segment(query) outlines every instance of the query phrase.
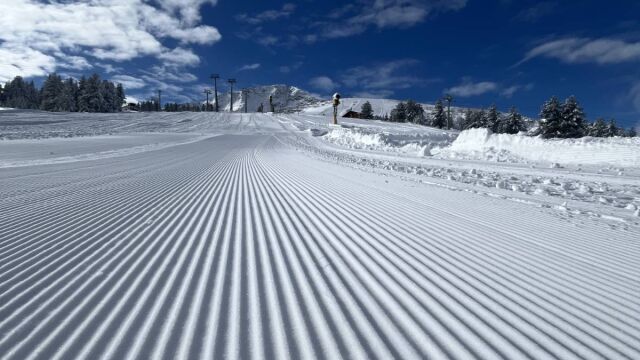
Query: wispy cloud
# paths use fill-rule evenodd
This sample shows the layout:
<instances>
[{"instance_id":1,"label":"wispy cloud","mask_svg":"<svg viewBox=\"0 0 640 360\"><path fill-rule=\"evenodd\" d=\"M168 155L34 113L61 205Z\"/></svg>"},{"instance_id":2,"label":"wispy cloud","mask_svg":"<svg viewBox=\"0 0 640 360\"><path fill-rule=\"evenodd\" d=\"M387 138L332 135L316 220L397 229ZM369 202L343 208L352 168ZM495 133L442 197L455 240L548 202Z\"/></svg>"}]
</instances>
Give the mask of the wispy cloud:
<instances>
[{"instance_id":1,"label":"wispy cloud","mask_svg":"<svg viewBox=\"0 0 640 360\"><path fill-rule=\"evenodd\" d=\"M451 0L447 1L433 0L366 0L353 4L349 4L333 10L324 21L318 21L313 26L318 30L310 36L305 37L308 43L324 38L330 39L354 36L363 33L371 28L383 29L388 28L408 28L416 25L426 20L430 15L442 12L460 10L466 6L467 0Z\"/></svg>"},{"instance_id":2,"label":"wispy cloud","mask_svg":"<svg viewBox=\"0 0 640 360\"><path fill-rule=\"evenodd\" d=\"M531 83L524 85L515 85L509 86L501 90L500 95L506 98L510 98L518 92L523 91L528 91L532 89L533 89L534 85Z\"/></svg>"},{"instance_id":3,"label":"wispy cloud","mask_svg":"<svg viewBox=\"0 0 640 360\"><path fill-rule=\"evenodd\" d=\"M518 13L513 20L533 23L553 13L558 8L558 3L554 1L544 1L540 2L533 6L525 9Z\"/></svg>"},{"instance_id":4,"label":"wispy cloud","mask_svg":"<svg viewBox=\"0 0 640 360\"><path fill-rule=\"evenodd\" d=\"M127 75L116 75L111 78L111 80L117 83L121 83L126 89L132 89L132 90L144 88L146 85L145 81L139 78Z\"/></svg>"},{"instance_id":5,"label":"wispy cloud","mask_svg":"<svg viewBox=\"0 0 640 360\"><path fill-rule=\"evenodd\" d=\"M261 67L261 64L259 63L252 63L254 64L249 64L241 66L238 71L256 70Z\"/></svg>"},{"instance_id":6,"label":"wispy cloud","mask_svg":"<svg viewBox=\"0 0 640 360\"><path fill-rule=\"evenodd\" d=\"M469 79L464 79L462 83L458 85L445 90L445 92L455 96L462 97L467 97L478 96L486 93L493 92L497 91L499 87L497 83L489 81L473 82Z\"/></svg>"},{"instance_id":7,"label":"wispy cloud","mask_svg":"<svg viewBox=\"0 0 640 360\"><path fill-rule=\"evenodd\" d=\"M288 17L293 14L296 8L296 5L291 3L285 3L281 9L275 10L267 10L257 14L251 15L244 13L236 15L236 20L250 24L255 25L260 24L266 22L274 21L279 19Z\"/></svg>"},{"instance_id":8,"label":"wispy cloud","mask_svg":"<svg viewBox=\"0 0 640 360\"><path fill-rule=\"evenodd\" d=\"M629 42L621 40L606 38L595 39L585 38L576 38L572 37L550 41L537 46L530 50L525 56L516 66L530 60L538 57L553 58L569 64L581 63L612 64L636 61L640 61L640 42Z\"/></svg>"}]
</instances>

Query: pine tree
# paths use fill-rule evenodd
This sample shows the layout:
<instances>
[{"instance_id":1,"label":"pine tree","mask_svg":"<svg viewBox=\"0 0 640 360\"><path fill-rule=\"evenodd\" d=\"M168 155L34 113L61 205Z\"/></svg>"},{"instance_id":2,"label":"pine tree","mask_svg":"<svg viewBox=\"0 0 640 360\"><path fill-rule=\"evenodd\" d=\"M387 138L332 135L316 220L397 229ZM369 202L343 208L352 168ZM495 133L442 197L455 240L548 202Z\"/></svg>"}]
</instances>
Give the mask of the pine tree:
<instances>
[{"instance_id":1,"label":"pine tree","mask_svg":"<svg viewBox=\"0 0 640 360\"><path fill-rule=\"evenodd\" d=\"M576 138L584 136L585 128L585 115L577 100L574 96L570 96L562 106L562 119L559 130L561 135L560 137L569 138Z\"/></svg>"},{"instance_id":2,"label":"pine tree","mask_svg":"<svg viewBox=\"0 0 640 360\"><path fill-rule=\"evenodd\" d=\"M373 119L374 114L373 111L371 103L368 101L366 101L363 105L362 103L361 112L361 118L366 119Z\"/></svg>"},{"instance_id":3,"label":"pine tree","mask_svg":"<svg viewBox=\"0 0 640 360\"><path fill-rule=\"evenodd\" d=\"M509 114L500 121L500 125L497 130L498 133L517 134L518 132L526 130L526 126L525 125L521 114L519 114L516 108L512 107L510 110Z\"/></svg>"},{"instance_id":4,"label":"pine tree","mask_svg":"<svg viewBox=\"0 0 640 360\"><path fill-rule=\"evenodd\" d=\"M51 73L46 79L43 84L41 95L41 101L40 108L41 110L54 112L59 111L64 111L62 98L63 96L63 83L61 77L54 73Z\"/></svg>"},{"instance_id":5,"label":"pine tree","mask_svg":"<svg viewBox=\"0 0 640 360\"><path fill-rule=\"evenodd\" d=\"M118 83L116 87L116 95L117 107L116 111L120 111L122 110L122 106L126 103L126 97L124 89L122 84Z\"/></svg>"},{"instance_id":6,"label":"pine tree","mask_svg":"<svg viewBox=\"0 0 640 360\"><path fill-rule=\"evenodd\" d=\"M464 130L474 128L482 128L486 127L486 115L484 110L476 110L470 109L466 111L464 120L462 124L462 129Z\"/></svg>"},{"instance_id":7,"label":"pine tree","mask_svg":"<svg viewBox=\"0 0 640 360\"><path fill-rule=\"evenodd\" d=\"M443 104L441 100L437 100L435 104L434 108L431 114L431 126L439 128L441 128L445 127L447 120L446 113L445 115Z\"/></svg>"},{"instance_id":8,"label":"pine tree","mask_svg":"<svg viewBox=\"0 0 640 360\"><path fill-rule=\"evenodd\" d=\"M484 126L494 132L499 132L499 129L501 125L500 123L501 119L500 120L500 115L495 104L492 104L486 113L484 122Z\"/></svg>"},{"instance_id":9,"label":"pine tree","mask_svg":"<svg viewBox=\"0 0 640 360\"><path fill-rule=\"evenodd\" d=\"M588 136L597 137L604 137L606 133L607 129L607 125L604 119L602 118L598 118L594 123L590 124L587 128L587 132L586 132Z\"/></svg>"},{"instance_id":10,"label":"pine tree","mask_svg":"<svg viewBox=\"0 0 640 360\"><path fill-rule=\"evenodd\" d=\"M101 107L98 111L101 112L114 112L119 108L117 97L116 89L115 85L111 82L103 79L100 89L100 93L102 98Z\"/></svg>"},{"instance_id":11,"label":"pine tree","mask_svg":"<svg viewBox=\"0 0 640 360\"><path fill-rule=\"evenodd\" d=\"M541 121L540 119L539 129L540 135L546 138L562 137L561 127L562 117L562 107L558 99L554 95L551 99L544 103L540 113Z\"/></svg>"},{"instance_id":12,"label":"pine tree","mask_svg":"<svg viewBox=\"0 0 640 360\"><path fill-rule=\"evenodd\" d=\"M394 122L406 122L407 118L407 112L406 105L403 101L397 104L397 106L392 110L391 115L391 121Z\"/></svg>"},{"instance_id":13,"label":"pine tree","mask_svg":"<svg viewBox=\"0 0 640 360\"><path fill-rule=\"evenodd\" d=\"M607 123L605 131L603 135L605 137L611 137L618 136L619 134L619 129L616 124L616 120L612 119Z\"/></svg>"},{"instance_id":14,"label":"pine tree","mask_svg":"<svg viewBox=\"0 0 640 360\"><path fill-rule=\"evenodd\" d=\"M78 94L77 107L79 112L89 112L89 97L87 91L87 79L83 75L78 84Z\"/></svg>"},{"instance_id":15,"label":"pine tree","mask_svg":"<svg viewBox=\"0 0 640 360\"><path fill-rule=\"evenodd\" d=\"M407 121L417 124L424 124L425 121L424 110L421 104L418 103L413 100L408 100L406 104Z\"/></svg>"}]
</instances>

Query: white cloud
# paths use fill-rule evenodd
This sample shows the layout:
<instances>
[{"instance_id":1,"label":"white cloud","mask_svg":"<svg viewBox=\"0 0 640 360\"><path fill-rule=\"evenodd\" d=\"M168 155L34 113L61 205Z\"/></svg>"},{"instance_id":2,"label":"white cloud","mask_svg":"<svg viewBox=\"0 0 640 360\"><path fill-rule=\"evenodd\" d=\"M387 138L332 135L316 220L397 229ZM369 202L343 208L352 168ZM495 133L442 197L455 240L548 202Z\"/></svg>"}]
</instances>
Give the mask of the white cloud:
<instances>
[{"instance_id":1,"label":"white cloud","mask_svg":"<svg viewBox=\"0 0 640 360\"><path fill-rule=\"evenodd\" d=\"M111 78L111 80L117 83L119 83L123 85L125 89L138 89L143 88L147 85L146 84L142 79L127 75L116 75Z\"/></svg>"},{"instance_id":2,"label":"white cloud","mask_svg":"<svg viewBox=\"0 0 640 360\"><path fill-rule=\"evenodd\" d=\"M485 81L483 82L474 83L468 80L464 80L462 84L453 87L446 90L445 92L455 96L462 97L469 97L481 95L486 93L495 91L498 89L498 85L494 82Z\"/></svg>"},{"instance_id":3,"label":"white cloud","mask_svg":"<svg viewBox=\"0 0 640 360\"><path fill-rule=\"evenodd\" d=\"M315 24L323 38L336 38L347 37L360 34L372 27L380 29L389 28L406 28L411 27L426 20L428 16L440 12L460 10L466 6L467 0L365 0L356 5L350 4L334 10L327 17L332 20L319 22ZM314 36L313 41L317 40Z\"/></svg>"},{"instance_id":4,"label":"white cloud","mask_svg":"<svg viewBox=\"0 0 640 360\"><path fill-rule=\"evenodd\" d=\"M394 89L405 89L416 85L425 83L431 81L418 78L413 75L406 74L406 69L417 64L419 61L412 59L403 59L366 66L360 66L351 68L345 71L341 76L341 82L349 87L367 90L378 90L383 89L387 90Z\"/></svg>"},{"instance_id":5,"label":"white cloud","mask_svg":"<svg viewBox=\"0 0 640 360\"><path fill-rule=\"evenodd\" d=\"M554 1L542 1L533 6L523 10L517 14L514 18L515 20L533 23L548 15L552 14L556 9L558 7L558 3Z\"/></svg>"},{"instance_id":6,"label":"white cloud","mask_svg":"<svg viewBox=\"0 0 640 360\"><path fill-rule=\"evenodd\" d=\"M524 59L519 64L530 60L537 57L554 58L569 64L580 63L612 64L625 62L640 61L640 42L628 42L620 40L604 38L599 39L581 38L566 38L557 40L550 41L535 47L527 53Z\"/></svg>"},{"instance_id":7,"label":"white cloud","mask_svg":"<svg viewBox=\"0 0 640 360\"><path fill-rule=\"evenodd\" d=\"M514 85L504 88L500 93L503 97L510 98L517 92L522 91L528 91L532 89L533 88L533 84L529 83L531 84L521 85Z\"/></svg>"},{"instance_id":8,"label":"white cloud","mask_svg":"<svg viewBox=\"0 0 640 360\"><path fill-rule=\"evenodd\" d=\"M55 70L56 64L56 60L51 56L45 54L39 51L28 48L24 48L14 47L10 45L0 45L0 81L5 82L16 76L30 77L33 76L43 76Z\"/></svg>"},{"instance_id":9,"label":"white cloud","mask_svg":"<svg viewBox=\"0 0 640 360\"><path fill-rule=\"evenodd\" d=\"M320 76L312 78L309 82L309 83L313 88L324 91L330 91L336 88L337 88L338 84L328 76Z\"/></svg>"},{"instance_id":10,"label":"white cloud","mask_svg":"<svg viewBox=\"0 0 640 360\"><path fill-rule=\"evenodd\" d=\"M238 71L256 70L261 67L261 64L259 63L255 63L253 64L248 64L241 67L240 67Z\"/></svg>"},{"instance_id":11,"label":"white cloud","mask_svg":"<svg viewBox=\"0 0 640 360\"><path fill-rule=\"evenodd\" d=\"M164 52L158 55L158 58L164 61L164 63L168 65L179 66L194 66L200 64L200 59L192 50L180 48L179 47L168 51Z\"/></svg>"},{"instance_id":12,"label":"white cloud","mask_svg":"<svg viewBox=\"0 0 640 360\"><path fill-rule=\"evenodd\" d=\"M40 76L53 71L59 66L77 69L88 68L95 59L119 62L146 56L153 56L176 63L188 65L196 63L193 53L183 47L188 44L213 44L221 38L217 29L207 25L198 25L200 8L205 4L216 5L216 0L159 0L152 2L144 0L96 0L76 2L64 1L43 2L32 0L1 0L0 5L0 22L3 26L0 36L0 49L3 55L0 70L0 80L18 75L29 76ZM176 40L182 45L175 49L167 49L163 42L166 38ZM5 59L22 59L11 63Z\"/></svg>"},{"instance_id":13,"label":"white cloud","mask_svg":"<svg viewBox=\"0 0 640 360\"><path fill-rule=\"evenodd\" d=\"M266 22L277 20L281 18L285 18L290 16L296 9L296 5L291 3L285 3L280 10L269 10L253 15L249 15L245 13L235 16L236 20L250 24L255 25Z\"/></svg>"}]
</instances>

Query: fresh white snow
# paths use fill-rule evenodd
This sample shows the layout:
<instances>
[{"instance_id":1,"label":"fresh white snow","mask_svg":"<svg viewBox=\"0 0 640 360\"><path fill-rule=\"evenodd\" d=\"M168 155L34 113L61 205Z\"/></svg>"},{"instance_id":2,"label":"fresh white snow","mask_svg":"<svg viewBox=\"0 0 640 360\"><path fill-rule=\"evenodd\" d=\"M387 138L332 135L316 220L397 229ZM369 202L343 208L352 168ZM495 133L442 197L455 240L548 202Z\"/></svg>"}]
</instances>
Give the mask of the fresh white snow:
<instances>
[{"instance_id":1,"label":"fresh white snow","mask_svg":"<svg viewBox=\"0 0 640 360\"><path fill-rule=\"evenodd\" d=\"M350 119L332 127L327 116L309 114L149 113L107 114L53 114L17 111L0 113L0 257L0 359L180 358L279 359L343 358L640 359L640 166L632 160L640 146L636 139L545 140L474 132L457 133L412 125Z\"/></svg>"}]
</instances>

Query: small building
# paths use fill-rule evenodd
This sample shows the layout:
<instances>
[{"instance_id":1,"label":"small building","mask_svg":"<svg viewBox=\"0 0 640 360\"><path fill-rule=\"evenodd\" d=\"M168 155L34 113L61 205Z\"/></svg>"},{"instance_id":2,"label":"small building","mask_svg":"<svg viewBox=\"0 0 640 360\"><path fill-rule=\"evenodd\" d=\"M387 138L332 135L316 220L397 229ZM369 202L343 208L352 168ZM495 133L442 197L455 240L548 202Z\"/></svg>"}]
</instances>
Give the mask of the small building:
<instances>
[{"instance_id":1,"label":"small building","mask_svg":"<svg viewBox=\"0 0 640 360\"><path fill-rule=\"evenodd\" d=\"M341 116L344 118L354 118L358 119L361 118L361 114L358 112L351 110L348 111Z\"/></svg>"}]
</instances>

